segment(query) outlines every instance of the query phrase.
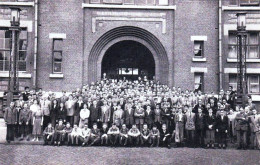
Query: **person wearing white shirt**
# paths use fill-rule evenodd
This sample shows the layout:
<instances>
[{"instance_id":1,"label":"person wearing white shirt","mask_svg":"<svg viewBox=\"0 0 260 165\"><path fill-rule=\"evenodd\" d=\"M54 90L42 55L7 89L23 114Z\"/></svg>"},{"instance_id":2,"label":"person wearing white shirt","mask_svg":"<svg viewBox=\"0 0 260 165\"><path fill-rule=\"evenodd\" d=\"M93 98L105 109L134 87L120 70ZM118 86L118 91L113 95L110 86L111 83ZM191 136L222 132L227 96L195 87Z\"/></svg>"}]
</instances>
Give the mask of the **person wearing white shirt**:
<instances>
[{"instance_id":1,"label":"person wearing white shirt","mask_svg":"<svg viewBox=\"0 0 260 165\"><path fill-rule=\"evenodd\" d=\"M87 109L87 105L85 103L82 110L81 108L80 115L80 120L79 127L81 128L86 124L88 124L88 122L90 115L90 111L91 110Z\"/></svg>"},{"instance_id":2,"label":"person wearing white shirt","mask_svg":"<svg viewBox=\"0 0 260 165\"><path fill-rule=\"evenodd\" d=\"M74 126L70 135L71 135L71 144L74 145L74 144L78 145L78 140L79 136L81 133L81 129L77 127L79 126L75 125ZM74 143L75 142L77 143Z\"/></svg>"},{"instance_id":3,"label":"person wearing white shirt","mask_svg":"<svg viewBox=\"0 0 260 165\"><path fill-rule=\"evenodd\" d=\"M85 123L84 128L81 129L81 134L79 136L79 140L82 144L82 146L83 146L87 145L90 139L91 133L91 129L87 127L89 126L86 124Z\"/></svg>"}]
</instances>

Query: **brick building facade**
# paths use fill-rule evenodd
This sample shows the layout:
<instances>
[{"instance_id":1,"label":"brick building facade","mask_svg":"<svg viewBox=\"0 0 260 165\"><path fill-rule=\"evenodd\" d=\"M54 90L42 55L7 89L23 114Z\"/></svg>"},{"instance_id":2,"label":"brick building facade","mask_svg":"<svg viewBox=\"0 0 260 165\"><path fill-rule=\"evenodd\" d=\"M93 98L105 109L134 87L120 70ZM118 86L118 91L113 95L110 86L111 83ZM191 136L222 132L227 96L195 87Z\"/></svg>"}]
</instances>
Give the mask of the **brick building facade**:
<instances>
[{"instance_id":1,"label":"brick building facade","mask_svg":"<svg viewBox=\"0 0 260 165\"><path fill-rule=\"evenodd\" d=\"M127 51L133 42L145 47L143 51L149 53L153 59L150 64L154 66L153 75L155 79L171 86L178 86L184 89L193 89L201 85L203 92L217 92L222 88L227 90L230 85L236 87L236 42L233 35L236 29L236 12L247 11L248 24L247 28L249 37L248 58L248 82L249 92L253 97L253 101L260 101L260 53L260 40L259 36L260 28L260 9L259 0L76 0L2 0L0 4L0 45L1 58L0 85L0 91L7 90L8 70L8 50L4 44L8 39L8 28L10 24L10 6L19 6L22 10L21 25L25 35L23 34L24 46L21 42L21 64L19 74L20 88L27 86L34 88L41 88L46 91L59 91L64 90L71 91L89 82L100 80L104 69L103 60L114 45L125 44ZM136 66L130 70L133 75L147 74ZM116 74L125 72L124 68L117 68Z\"/></svg>"}]
</instances>

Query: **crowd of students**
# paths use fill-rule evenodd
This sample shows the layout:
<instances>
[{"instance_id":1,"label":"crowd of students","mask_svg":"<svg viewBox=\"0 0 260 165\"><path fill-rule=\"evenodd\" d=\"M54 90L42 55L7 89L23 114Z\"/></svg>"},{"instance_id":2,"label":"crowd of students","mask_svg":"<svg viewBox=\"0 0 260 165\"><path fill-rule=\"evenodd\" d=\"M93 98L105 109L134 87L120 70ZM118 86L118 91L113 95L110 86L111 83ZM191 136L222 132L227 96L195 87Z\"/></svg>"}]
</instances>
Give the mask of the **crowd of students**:
<instances>
[{"instance_id":1,"label":"crowd of students","mask_svg":"<svg viewBox=\"0 0 260 165\"><path fill-rule=\"evenodd\" d=\"M22 141L25 137L27 140L38 141L40 137L44 137L44 144L55 145L74 145L89 146L93 145L110 146L148 146L153 147L164 146L170 148L172 143L177 147L188 146L186 147L227 148L227 139L232 143L236 143L238 149L259 149L260 135L260 121L255 104L253 104L250 95L248 99L248 104L244 107L237 105L236 100L236 93L231 87L225 92L222 90L218 93L203 94L200 90L192 91L182 89L161 84L157 82L139 78L136 81L108 79L105 78L100 81L78 88L71 93L62 92L62 96L58 97L54 92L45 92L40 89L37 91L26 88L17 101L11 103L5 110L4 118L7 125L7 142L13 141L15 137Z\"/></svg>"}]
</instances>

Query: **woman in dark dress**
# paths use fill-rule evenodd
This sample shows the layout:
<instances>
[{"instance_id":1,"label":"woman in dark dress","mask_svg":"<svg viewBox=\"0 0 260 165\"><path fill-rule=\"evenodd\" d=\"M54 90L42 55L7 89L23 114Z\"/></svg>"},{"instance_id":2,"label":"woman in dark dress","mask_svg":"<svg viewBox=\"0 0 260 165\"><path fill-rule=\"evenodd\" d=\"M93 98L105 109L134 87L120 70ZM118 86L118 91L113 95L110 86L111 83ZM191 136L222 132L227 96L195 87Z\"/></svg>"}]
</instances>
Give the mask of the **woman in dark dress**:
<instances>
[{"instance_id":1,"label":"woman in dark dress","mask_svg":"<svg viewBox=\"0 0 260 165\"><path fill-rule=\"evenodd\" d=\"M61 102L59 107L57 111L56 122L57 124L59 120L62 119L63 122L66 122L66 109L64 105L65 104Z\"/></svg>"},{"instance_id":2,"label":"woman in dark dress","mask_svg":"<svg viewBox=\"0 0 260 165\"><path fill-rule=\"evenodd\" d=\"M56 124L57 113L59 109L58 101L55 99L52 101L50 113L51 121L52 126L54 127Z\"/></svg>"}]
</instances>

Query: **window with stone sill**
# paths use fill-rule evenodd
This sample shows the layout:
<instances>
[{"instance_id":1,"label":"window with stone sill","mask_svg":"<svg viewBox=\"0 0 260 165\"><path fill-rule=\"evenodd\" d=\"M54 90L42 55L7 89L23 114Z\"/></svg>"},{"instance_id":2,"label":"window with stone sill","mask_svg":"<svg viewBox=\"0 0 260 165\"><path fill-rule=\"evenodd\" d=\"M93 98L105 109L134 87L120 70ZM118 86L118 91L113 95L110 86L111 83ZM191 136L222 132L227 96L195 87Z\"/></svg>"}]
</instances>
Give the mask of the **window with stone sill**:
<instances>
[{"instance_id":1,"label":"window with stone sill","mask_svg":"<svg viewBox=\"0 0 260 165\"><path fill-rule=\"evenodd\" d=\"M204 55L204 41L194 41L194 51L193 49L194 53L194 57L197 58L202 58Z\"/></svg>"},{"instance_id":2,"label":"window with stone sill","mask_svg":"<svg viewBox=\"0 0 260 165\"><path fill-rule=\"evenodd\" d=\"M2 30L0 27L0 71L9 71L10 58L11 48L11 31L7 30L9 29L2 28ZM19 41L18 45L19 49L18 60L18 70L21 71L26 71L26 65L27 49L27 45L28 39L27 32L26 30L22 30L20 33L19 37Z\"/></svg>"},{"instance_id":3,"label":"window with stone sill","mask_svg":"<svg viewBox=\"0 0 260 165\"><path fill-rule=\"evenodd\" d=\"M230 0L230 3L228 3L232 6L259 6L259 4L260 0Z\"/></svg>"},{"instance_id":4,"label":"window with stone sill","mask_svg":"<svg viewBox=\"0 0 260 165\"><path fill-rule=\"evenodd\" d=\"M248 32L247 39L247 58L250 59L259 59L260 53L260 41L259 32L255 31L250 31L252 32ZM228 42L228 58L235 59L237 58L237 49L238 47L236 34L235 32L231 32L229 33Z\"/></svg>"},{"instance_id":5,"label":"window with stone sill","mask_svg":"<svg viewBox=\"0 0 260 165\"><path fill-rule=\"evenodd\" d=\"M259 94L260 92L260 76L258 73L257 75L253 74L248 74L247 78L248 92L250 94ZM229 86L232 86L234 90L237 90L237 74L229 74Z\"/></svg>"},{"instance_id":6,"label":"window with stone sill","mask_svg":"<svg viewBox=\"0 0 260 165\"><path fill-rule=\"evenodd\" d=\"M249 91L247 92L252 93L260 93L260 75L249 75L248 78L248 89Z\"/></svg>"},{"instance_id":7,"label":"window with stone sill","mask_svg":"<svg viewBox=\"0 0 260 165\"><path fill-rule=\"evenodd\" d=\"M202 73L196 72L198 73L194 73L194 90L197 91L202 91L203 93L204 87L204 73Z\"/></svg>"},{"instance_id":8,"label":"window with stone sill","mask_svg":"<svg viewBox=\"0 0 260 165\"><path fill-rule=\"evenodd\" d=\"M53 62L53 71L51 72L56 73L62 73L62 52L63 40L61 39L53 39L53 48L52 52Z\"/></svg>"}]
</instances>

